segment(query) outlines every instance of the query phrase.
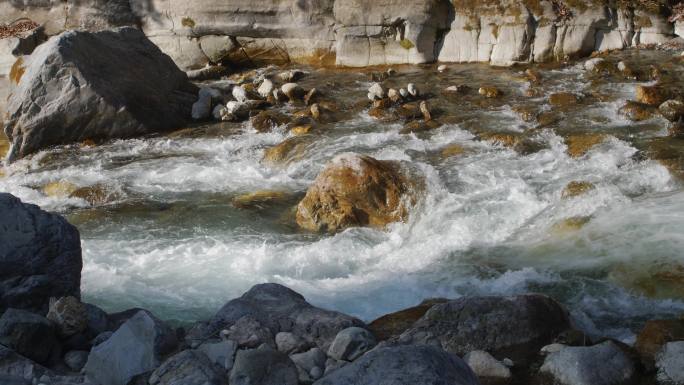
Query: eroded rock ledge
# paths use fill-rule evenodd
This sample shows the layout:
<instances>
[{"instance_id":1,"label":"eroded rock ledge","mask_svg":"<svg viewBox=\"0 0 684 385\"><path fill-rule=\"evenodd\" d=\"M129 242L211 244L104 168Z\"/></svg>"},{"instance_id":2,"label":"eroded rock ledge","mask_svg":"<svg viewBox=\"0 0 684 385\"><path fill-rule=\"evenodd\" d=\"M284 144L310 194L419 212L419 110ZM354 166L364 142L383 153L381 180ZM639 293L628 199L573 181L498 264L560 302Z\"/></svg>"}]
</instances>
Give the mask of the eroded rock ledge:
<instances>
[{"instance_id":1,"label":"eroded rock ledge","mask_svg":"<svg viewBox=\"0 0 684 385\"><path fill-rule=\"evenodd\" d=\"M494 0L478 1L418 0L409 2L397 0L325 0L315 1L285 0L262 2L239 0L228 1L102 0L35 1L27 0L0 3L0 23L8 24L26 17L44 25L47 35L54 35L66 29L80 28L94 30L124 25L136 25L183 69L198 69L209 63L251 64L296 62L320 65L334 65L355 67L396 64L417 64L436 61L449 62L484 62L505 66L520 62L543 62L588 55L592 52L661 43L675 36L675 23L669 21L672 11L666 0L647 1L637 0L626 1ZM10 43L4 42L0 48L0 56L8 56Z\"/></svg>"}]
</instances>

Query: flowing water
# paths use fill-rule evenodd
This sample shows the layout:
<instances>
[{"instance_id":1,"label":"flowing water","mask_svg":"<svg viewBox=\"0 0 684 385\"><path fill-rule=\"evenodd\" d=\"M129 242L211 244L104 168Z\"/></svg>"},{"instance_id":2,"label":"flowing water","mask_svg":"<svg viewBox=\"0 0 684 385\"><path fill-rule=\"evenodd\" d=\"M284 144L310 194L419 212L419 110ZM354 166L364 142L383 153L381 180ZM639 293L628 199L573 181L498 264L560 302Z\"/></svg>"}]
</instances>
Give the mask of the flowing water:
<instances>
[{"instance_id":1,"label":"flowing water","mask_svg":"<svg viewBox=\"0 0 684 385\"><path fill-rule=\"evenodd\" d=\"M356 107L370 84L368 71L312 69L301 85L318 87L343 110L343 120L321 126L299 158L275 167L261 162L265 149L291 136L284 128L258 134L248 122L198 126L163 137L113 141L96 147L69 146L43 152L5 168L0 189L68 217L81 231L84 259L83 298L112 312L136 306L150 309L164 318L188 321L209 317L226 301L239 295L254 284L269 281L282 283L305 295L314 304L346 312L366 320L413 305L428 297L544 292L567 304L583 327L628 341L645 319L684 314L684 195L678 166L684 153L684 141L667 137L667 122L658 116L635 124L617 114L617 109L633 95L637 81L587 75L580 63L539 69L544 77L538 98L524 96L529 86L519 69L496 69L481 65L453 65L448 73L438 74L434 66L401 68L385 85L400 87L411 81L434 96L430 102L441 127L418 133L404 134L402 123L377 121L369 116L367 107ZM290 212L323 167L334 155L351 151L386 159L408 161L426 177L426 192L406 223L393 224L385 231L357 227L331 236L298 231ZM684 64L669 53L632 51L608 58L616 62L621 56L640 69L655 63L673 79L680 79ZM55 192L46 194L43 187L53 181L68 186L105 186L109 200L93 204ZM283 191L285 199L263 207L237 208L231 203L234 197L259 190ZM576 159L567 154L566 138L570 135L590 136L603 133L606 139ZM535 148L522 151L477 138L495 131L523 135ZM549 106L548 94L565 90L583 96L579 104L560 109ZM521 106L554 117L543 127L525 121L515 112ZM562 198L564 188L572 181L588 181L595 186L579 196ZM501 99L485 100L476 93L480 84L496 85L505 93ZM452 84L467 84L476 90L466 96L441 94L441 90Z\"/></svg>"}]
</instances>

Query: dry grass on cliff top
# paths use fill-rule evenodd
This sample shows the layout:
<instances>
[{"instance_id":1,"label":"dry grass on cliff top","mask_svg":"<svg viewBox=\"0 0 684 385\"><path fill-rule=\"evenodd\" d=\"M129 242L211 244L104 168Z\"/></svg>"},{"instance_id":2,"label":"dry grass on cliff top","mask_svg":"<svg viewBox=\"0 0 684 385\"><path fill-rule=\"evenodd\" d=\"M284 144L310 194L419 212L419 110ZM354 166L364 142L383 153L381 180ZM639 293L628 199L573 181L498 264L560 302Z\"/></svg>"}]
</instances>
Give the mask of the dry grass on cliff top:
<instances>
[{"instance_id":1,"label":"dry grass on cliff top","mask_svg":"<svg viewBox=\"0 0 684 385\"><path fill-rule=\"evenodd\" d=\"M645 11L656 14L669 15L672 9L675 5L680 3L680 0L452 0L455 10L468 14L493 15L514 15L519 11L519 7L513 7L519 4L524 5L529 11L538 16L543 15L543 2L553 3L555 9L564 9L566 8L575 9L582 12L594 7L603 6L609 6L617 8L631 8Z\"/></svg>"},{"instance_id":2,"label":"dry grass on cliff top","mask_svg":"<svg viewBox=\"0 0 684 385\"><path fill-rule=\"evenodd\" d=\"M38 27L38 24L30 20L21 20L10 24L0 25L0 39L19 36L24 33L32 30Z\"/></svg>"}]
</instances>

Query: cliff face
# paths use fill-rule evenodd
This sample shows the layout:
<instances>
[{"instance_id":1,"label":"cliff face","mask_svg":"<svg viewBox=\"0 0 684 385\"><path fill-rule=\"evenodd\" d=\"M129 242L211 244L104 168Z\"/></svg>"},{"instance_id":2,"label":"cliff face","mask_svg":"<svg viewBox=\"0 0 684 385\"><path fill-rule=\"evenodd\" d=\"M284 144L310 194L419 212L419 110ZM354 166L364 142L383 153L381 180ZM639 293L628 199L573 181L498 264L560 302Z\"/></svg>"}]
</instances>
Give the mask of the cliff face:
<instances>
[{"instance_id":1,"label":"cliff face","mask_svg":"<svg viewBox=\"0 0 684 385\"><path fill-rule=\"evenodd\" d=\"M624 0L613 2L598 0L481 0L261 0L65 0L13 0L0 3L0 23L10 23L23 17L45 24L47 34L55 34L65 29L80 28L93 30L122 25L135 25L143 29L148 37L185 69L199 68L210 62L255 63L303 62L320 65L362 66L390 64L417 64L438 60L444 62L487 62L497 65L508 65L518 62L542 62L586 55L596 50L620 49L641 44L661 43L674 36L674 25L667 20L669 7L658 0Z\"/></svg>"}]
</instances>

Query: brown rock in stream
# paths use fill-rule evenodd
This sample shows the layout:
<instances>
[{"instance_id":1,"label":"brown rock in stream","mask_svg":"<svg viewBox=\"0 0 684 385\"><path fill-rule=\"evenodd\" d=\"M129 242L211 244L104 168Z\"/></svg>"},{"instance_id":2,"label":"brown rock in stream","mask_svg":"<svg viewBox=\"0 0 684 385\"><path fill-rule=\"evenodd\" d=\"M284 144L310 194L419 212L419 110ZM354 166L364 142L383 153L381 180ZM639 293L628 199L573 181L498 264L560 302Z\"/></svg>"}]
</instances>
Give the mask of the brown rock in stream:
<instances>
[{"instance_id":1,"label":"brown rock in stream","mask_svg":"<svg viewBox=\"0 0 684 385\"><path fill-rule=\"evenodd\" d=\"M638 335L635 345L635 349L639 352L642 362L646 368L652 370L654 367L654 360L656 355L667 342L684 340L684 319L669 319L667 320L653 320L647 321L643 328Z\"/></svg>"},{"instance_id":2,"label":"brown rock in stream","mask_svg":"<svg viewBox=\"0 0 684 385\"><path fill-rule=\"evenodd\" d=\"M377 160L368 156L347 153L335 157L318 176L297 208L296 220L299 226L307 230L321 232L336 232L349 227L364 226L383 228L389 223L406 220L411 207L416 203L418 186L402 169L398 162Z\"/></svg>"}]
</instances>

